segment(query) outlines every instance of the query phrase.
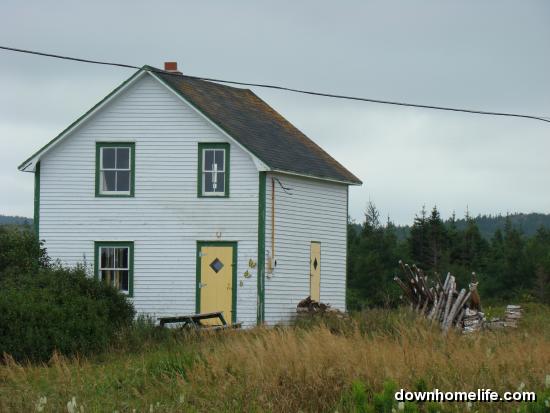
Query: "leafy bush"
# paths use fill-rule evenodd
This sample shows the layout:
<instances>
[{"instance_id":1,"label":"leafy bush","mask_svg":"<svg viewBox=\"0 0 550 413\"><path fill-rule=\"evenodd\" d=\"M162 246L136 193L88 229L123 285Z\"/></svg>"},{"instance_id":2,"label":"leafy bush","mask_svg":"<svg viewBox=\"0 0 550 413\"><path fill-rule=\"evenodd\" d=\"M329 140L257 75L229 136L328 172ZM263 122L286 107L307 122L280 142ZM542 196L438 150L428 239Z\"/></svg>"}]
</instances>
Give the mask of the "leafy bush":
<instances>
[{"instance_id":1,"label":"leafy bush","mask_svg":"<svg viewBox=\"0 0 550 413\"><path fill-rule=\"evenodd\" d=\"M8 270L17 269L24 273L37 270L39 266L45 267L49 265L49 258L47 257L46 250L38 240L33 230L27 226L22 227L14 226L0 226L0 278L2 277L2 273Z\"/></svg>"},{"instance_id":2,"label":"leafy bush","mask_svg":"<svg viewBox=\"0 0 550 413\"><path fill-rule=\"evenodd\" d=\"M32 272L22 273L8 269L0 281L0 354L7 353L17 360L47 361L55 351L64 355L87 354L104 350L109 344L117 331L131 324L135 312L131 303L115 289L87 276L82 268L70 269L55 267Z\"/></svg>"}]
</instances>

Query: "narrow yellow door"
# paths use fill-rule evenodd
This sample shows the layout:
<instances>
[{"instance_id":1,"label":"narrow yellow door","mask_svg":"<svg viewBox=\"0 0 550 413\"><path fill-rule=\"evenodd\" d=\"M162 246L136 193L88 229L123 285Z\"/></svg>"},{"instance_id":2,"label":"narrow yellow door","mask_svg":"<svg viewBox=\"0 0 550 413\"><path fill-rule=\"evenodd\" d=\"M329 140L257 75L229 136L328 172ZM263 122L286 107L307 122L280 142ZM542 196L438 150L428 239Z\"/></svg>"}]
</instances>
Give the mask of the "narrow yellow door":
<instances>
[{"instance_id":1,"label":"narrow yellow door","mask_svg":"<svg viewBox=\"0 0 550 413\"><path fill-rule=\"evenodd\" d=\"M203 313L222 311L224 317L228 324L231 324L232 318L233 274L233 246L202 246L200 250L200 312ZM219 324L218 320L213 320L209 323L210 320L203 320L203 324Z\"/></svg>"},{"instance_id":2,"label":"narrow yellow door","mask_svg":"<svg viewBox=\"0 0 550 413\"><path fill-rule=\"evenodd\" d=\"M321 266L321 244L318 242L311 242L310 251L310 293L311 299L320 302L320 288Z\"/></svg>"}]
</instances>

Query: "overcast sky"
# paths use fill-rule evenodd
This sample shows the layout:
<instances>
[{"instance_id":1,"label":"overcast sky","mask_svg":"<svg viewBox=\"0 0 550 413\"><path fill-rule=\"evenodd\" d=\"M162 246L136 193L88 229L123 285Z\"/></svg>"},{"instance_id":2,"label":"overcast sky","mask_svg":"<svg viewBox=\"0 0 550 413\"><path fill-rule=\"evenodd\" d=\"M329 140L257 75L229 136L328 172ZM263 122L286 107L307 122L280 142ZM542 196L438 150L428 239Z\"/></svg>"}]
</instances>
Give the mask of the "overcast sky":
<instances>
[{"instance_id":1,"label":"overcast sky","mask_svg":"<svg viewBox=\"0 0 550 413\"><path fill-rule=\"evenodd\" d=\"M317 1L215 1L203 2L165 1L156 3L149 1L1 1L0 6L0 44L87 58L161 67L165 60L176 60L184 74L275 84L298 88L383 99L550 116L550 1L357 1L327 2ZM350 190L350 214L359 220L369 198L397 224L410 223L424 203L429 209L436 204L446 218L455 210L460 217L468 207L471 213L550 212L550 123L394 107L255 89L254 91L363 180L364 185ZM52 138L133 73L129 70L76 63L0 51L0 214L33 215L33 175L16 171L18 164Z\"/></svg>"}]
</instances>

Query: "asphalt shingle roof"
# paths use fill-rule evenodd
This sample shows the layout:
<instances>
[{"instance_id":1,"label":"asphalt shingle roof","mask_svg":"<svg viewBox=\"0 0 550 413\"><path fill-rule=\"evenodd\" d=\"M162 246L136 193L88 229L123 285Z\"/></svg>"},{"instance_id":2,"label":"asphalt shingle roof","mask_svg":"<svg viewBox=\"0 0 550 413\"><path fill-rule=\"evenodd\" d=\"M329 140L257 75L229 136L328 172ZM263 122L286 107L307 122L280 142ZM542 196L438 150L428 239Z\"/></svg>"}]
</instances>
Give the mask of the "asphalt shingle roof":
<instances>
[{"instance_id":1,"label":"asphalt shingle roof","mask_svg":"<svg viewBox=\"0 0 550 413\"><path fill-rule=\"evenodd\" d=\"M228 86L181 75L177 75L146 66L150 70L171 88L182 96L222 129L272 169L356 184L361 184L360 180L304 134L250 90Z\"/></svg>"}]
</instances>

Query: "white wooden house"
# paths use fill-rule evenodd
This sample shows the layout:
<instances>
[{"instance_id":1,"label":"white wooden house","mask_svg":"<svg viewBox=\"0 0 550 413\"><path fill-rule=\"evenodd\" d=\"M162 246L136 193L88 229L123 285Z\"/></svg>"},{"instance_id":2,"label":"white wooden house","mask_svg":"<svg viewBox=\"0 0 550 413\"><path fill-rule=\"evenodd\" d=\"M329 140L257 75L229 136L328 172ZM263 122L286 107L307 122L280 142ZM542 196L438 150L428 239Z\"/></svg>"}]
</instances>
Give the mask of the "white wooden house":
<instances>
[{"instance_id":1,"label":"white wooden house","mask_svg":"<svg viewBox=\"0 0 550 413\"><path fill-rule=\"evenodd\" d=\"M95 276L113 284L131 297L138 312L155 317L223 310L227 319L248 326L262 323L273 324L290 320L299 301L309 295L340 309L345 309L348 185L359 185L361 181L249 90L227 86L182 75L171 63L162 70L144 66L54 139L19 166L20 171L35 172L35 226L51 257L71 266L84 262L93 265Z\"/></svg>"}]
</instances>

